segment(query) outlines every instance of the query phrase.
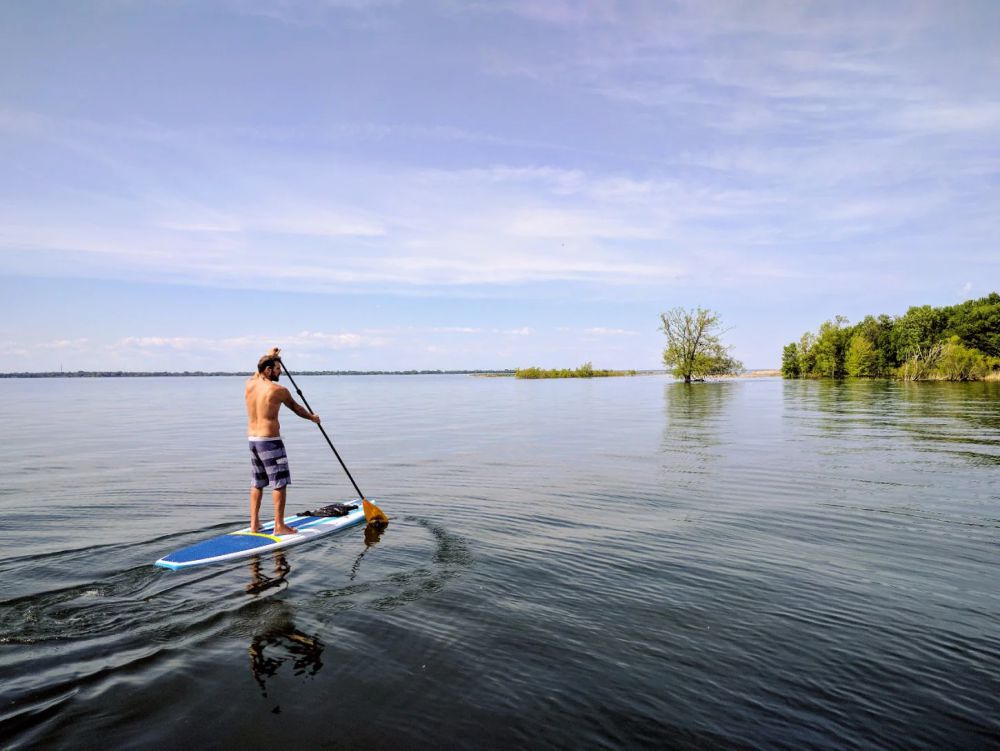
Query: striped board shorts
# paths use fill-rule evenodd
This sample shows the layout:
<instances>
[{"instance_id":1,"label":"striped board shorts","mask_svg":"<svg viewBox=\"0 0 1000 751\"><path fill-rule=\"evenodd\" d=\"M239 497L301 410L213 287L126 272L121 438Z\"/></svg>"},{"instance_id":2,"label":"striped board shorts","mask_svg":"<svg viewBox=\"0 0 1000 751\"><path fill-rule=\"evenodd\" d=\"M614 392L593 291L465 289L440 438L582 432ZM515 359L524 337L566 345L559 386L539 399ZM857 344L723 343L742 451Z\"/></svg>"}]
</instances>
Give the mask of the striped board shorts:
<instances>
[{"instance_id":1,"label":"striped board shorts","mask_svg":"<svg viewBox=\"0 0 1000 751\"><path fill-rule=\"evenodd\" d=\"M265 488L270 482L276 490L291 483L285 448L281 438L250 437L249 442L252 470L252 488Z\"/></svg>"}]
</instances>

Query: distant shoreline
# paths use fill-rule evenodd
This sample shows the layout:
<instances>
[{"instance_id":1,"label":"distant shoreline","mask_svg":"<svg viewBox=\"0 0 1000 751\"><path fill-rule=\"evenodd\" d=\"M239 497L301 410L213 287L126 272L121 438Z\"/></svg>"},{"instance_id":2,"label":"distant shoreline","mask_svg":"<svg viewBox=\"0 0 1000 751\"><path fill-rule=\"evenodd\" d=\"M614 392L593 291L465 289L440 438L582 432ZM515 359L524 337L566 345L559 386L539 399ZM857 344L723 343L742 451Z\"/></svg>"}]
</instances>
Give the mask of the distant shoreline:
<instances>
[{"instance_id":1,"label":"distant shoreline","mask_svg":"<svg viewBox=\"0 0 1000 751\"><path fill-rule=\"evenodd\" d=\"M168 377L249 377L252 373L248 371L237 372L219 371L185 371L179 372L153 371L68 371L66 372L34 372L0 373L0 379L9 378L133 378ZM351 370L341 371L298 371L293 375L313 376L400 375L514 375L514 369L508 370L418 370L386 371L382 370L360 371Z\"/></svg>"},{"instance_id":2,"label":"distant shoreline","mask_svg":"<svg viewBox=\"0 0 1000 751\"><path fill-rule=\"evenodd\" d=\"M0 379L90 378L144 378L167 377L249 377L252 372L208 371L68 371L64 372L24 372L0 373ZM399 371L379 370L364 371L348 370L301 371L293 374L297 376L359 376L382 375L404 376L419 375L468 375L484 377L513 377L517 369L494 369L492 370L403 370ZM741 378L751 378L781 376L781 371L773 369L752 370L730 377ZM637 370L634 375L670 375L666 370Z\"/></svg>"}]
</instances>

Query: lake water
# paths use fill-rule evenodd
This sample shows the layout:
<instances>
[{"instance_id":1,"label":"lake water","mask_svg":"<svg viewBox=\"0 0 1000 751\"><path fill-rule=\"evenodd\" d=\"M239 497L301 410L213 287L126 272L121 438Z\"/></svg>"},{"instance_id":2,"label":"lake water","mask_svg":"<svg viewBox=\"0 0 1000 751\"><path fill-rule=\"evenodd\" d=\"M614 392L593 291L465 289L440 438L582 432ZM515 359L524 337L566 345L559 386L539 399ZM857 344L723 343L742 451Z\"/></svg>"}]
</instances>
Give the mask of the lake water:
<instances>
[{"instance_id":1,"label":"lake water","mask_svg":"<svg viewBox=\"0 0 1000 751\"><path fill-rule=\"evenodd\" d=\"M754 379L683 385L664 377L545 381L459 376L299 377L358 484L393 520L379 540L359 528L273 556L173 573L151 565L160 555L245 523L249 477L241 378L0 380L7 436L0 450L0 747L6 748L820 748L1000 748L1000 384L843 383ZM289 414L282 420L292 471L289 512L355 497L316 427Z\"/></svg>"}]
</instances>

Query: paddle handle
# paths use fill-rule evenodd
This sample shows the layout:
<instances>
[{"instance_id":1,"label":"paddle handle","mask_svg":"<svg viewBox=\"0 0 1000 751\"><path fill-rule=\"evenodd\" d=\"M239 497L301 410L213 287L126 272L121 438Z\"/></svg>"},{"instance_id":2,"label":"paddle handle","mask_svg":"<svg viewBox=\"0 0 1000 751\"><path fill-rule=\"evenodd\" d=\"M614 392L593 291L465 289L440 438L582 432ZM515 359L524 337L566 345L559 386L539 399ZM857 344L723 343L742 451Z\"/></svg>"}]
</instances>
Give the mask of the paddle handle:
<instances>
[{"instance_id":1,"label":"paddle handle","mask_svg":"<svg viewBox=\"0 0 1000 751\"><path fill-rule=\"evenodd\" d=\"M361 499L365 501L366 497L361 491L325 430L320 423L316 423L326 441L330 447ZM303 393L296 383L292 375L282 361L282 365L284 371L309 412L314 414Z\"/></svg>"}]
</instances>

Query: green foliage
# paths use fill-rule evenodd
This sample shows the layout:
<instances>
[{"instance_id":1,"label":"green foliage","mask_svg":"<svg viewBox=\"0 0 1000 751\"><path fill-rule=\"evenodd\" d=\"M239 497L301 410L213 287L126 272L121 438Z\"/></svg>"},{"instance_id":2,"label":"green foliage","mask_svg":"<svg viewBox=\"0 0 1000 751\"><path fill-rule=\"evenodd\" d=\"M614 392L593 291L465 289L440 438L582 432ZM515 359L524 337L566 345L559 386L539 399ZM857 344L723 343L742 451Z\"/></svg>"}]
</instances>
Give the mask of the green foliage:
<instances>
[{"instance_id":1,"label":"green foliage","mask_svg":"<svg viewBox=\"0 0 1000 751\"><path fill-rule=\"evenodd\" d=\"M604 369L600 370L594 369L590 361L573 370L569 369L543 369L536 367L530 367L516 370L514 374L516 378L525 379L577 378L609 377L618 376L636 376L636 370L622 371Z\"/></svg>"},{"instance_id":2,"label":"green foliage","mask_svg":"<svg viewBox=\"0 0 1000 751\"><path fill-rule=\"evenodd\" d=\"M853 329L853 336L860 335L866 338L873 346L875 353L875 362L872 371L866 374L866 377L887 377L891 375L897 363L893 338L893 329L894 321L890 316L883 314L876 318L872 316L868 316ZM848 367L848 376L851 371Z\"/></svg>"},{"instance_id":3,"label":"green foliage","mask_svg":"<svg viewBox=\"0 0 1000 751\"><path fill-rule=\"evenodd\" d=\"M943 346L936 367L938 376L948 381L961 381L978 380L986 376L990 370L987 357L980 352L964 346L958 336L952 336Z\"/></svg>"},{"instance_id":4,"label":"green foliage","mask_svg":"<svg viewBox=\"0 0 1000 751\"><path fill-rule=\"evenodd\" d=\"M845 361L846 374L851 377L873 377L877 375L878 369L877 351L871 341L863 334L858 333L852 336L848 348Z\"/></svg>"},{"instance_id":5,"label":"green foliage","mask_svg":"<svg viewBox=\"0 0 1000 751\"><path fill-rule=\"evenodd\" d=\"M816 360L814 348L816 338L811 332L806 332L801 337L798 348L799 364L800 376L813 375Z\"/></svg>"},{"instance_id":6,"label":"green foliage","mask_svg":"<svg viewBox=\"0 0 1000 751\"><path fill-rule=\"evenodd\" d=\"M988 297L963 303L947 310L951 312L945 334L956 336L967 346L980 351L991 357L1000 357L1000 294L992 293Z\"/></svg>"},{"instance_id":7,"label":"green foliage","mask_svg":"<svg viewBox=\"0 0 1000 751\"><path fill-rule=\"evenodd\" d=\"M938 343L924 347L917 346L911 349L910 355L897 369L896 374L899 379L909 381L930 380L935 377L938 362L941 356L943 344Z\"/></svg>"},{"instance_id":8,"label":"green foliage","mask_svg":"<svg viewBox=\"0 0 1000 751\"><path fill-rule=\"evenodd\" d=\"M892 377L908 380L970 380L1000 377L1000 295L995 292L984 298L938 309L928 305L911 307L904 315L896 318L883 314L876 317L868 316L856 326L849 326L847 319L840 316L824 323L816 334L807 331L798 342L787 345L783 351L782 370L785 377Z\"/></svg>"},{"instance_id":9,"label":"green foliage","mask_svg":"<svg viewBox=\"0 0 1000 751\"><path fill-rule=\"evenodd\" d=\"M798 348L794 342L786 346L783 351L782 364L781 368L783 377L788 378L798 378L801 373Z\"/></svg>"},{"instance_id":10,"label":"green foliage","mask_svg":"<svg viewBox=\"0 0 1000 751\"><path fill-rule=\"evenodd\" d=\"M691 311L678 307L661 314L661 329L667 337L667 344L663 353L663 361L667 368L672 369L674 376L683 379L689 384L692 379L708 376L734 374L742 371L744 365L730 356L730 348L722 344L720 337L724 332L721 328L721 320L717 314L706 309L698 308Z\"/></svg>"},{"instance_id":11,"label":"green foliage","mask_svg":"<svg viewBox=\"0 0 1000 751\"><path fill-rule=\"evenodd\" d=\"M897 320L893 328L893 336L897 358L901 361L909 358L913 355L934 345L942 339L947 320L943 310L933 308L928 305L917 307L911 307L906 314Z\"/></svg>"},{"instance_id":12,"label":"green foliage","mask_svg":"<svg viewBox=\"0 0 1000 751\"><path fill-rule=\"evenodd\" d=\"M826 377L840 378L845 375L846 350L850 332L846 327L848 320L842 316L837 315L834 321L827 321L822 324L815 344L813 348L815 359L814 372L818 375Z\"/></svg>"}]
</instances>

